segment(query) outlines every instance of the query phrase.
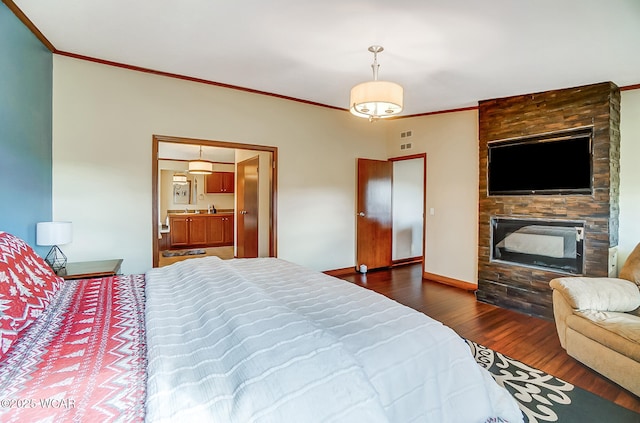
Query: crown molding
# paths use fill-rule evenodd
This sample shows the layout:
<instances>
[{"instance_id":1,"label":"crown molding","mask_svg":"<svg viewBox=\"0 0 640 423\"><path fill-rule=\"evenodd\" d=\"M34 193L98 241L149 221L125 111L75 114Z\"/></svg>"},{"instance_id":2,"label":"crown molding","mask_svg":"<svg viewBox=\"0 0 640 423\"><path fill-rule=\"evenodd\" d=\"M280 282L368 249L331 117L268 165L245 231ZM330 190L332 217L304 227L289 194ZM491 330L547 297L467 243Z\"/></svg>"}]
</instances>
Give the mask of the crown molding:
<instances>
[{"instance_id":1,"label":"crown molding","mask_svg":"<svg viewBox=\"0 0 640 423\"><path fill-rule=\"evenodd\" d=\"M57 51L55 47L33 23L15 3L11 0L3 0L3 2L14 14L42 43L49 50L53 53Z\"/></svg>"},{"instance_id":2,"label":"crown molding","mask_svg":"<svg viewBox=\"0 0 640 423\"><path fill-rule=\"evenodd\" d=\"M193 77L167 72L111 61L59 50L55 47L12 0L1 0L14 14L42 43L51 52L59 55L125 69L194 82L251 93L273 97L310 105L349 112L348 108L344 108L268 92ZM473 110L477 110L478 106L465 107L407 115L395 116L387 120L402 119ZM640 89L640 84L633 84L620 87L621 91Z\"/></svg>"}]
</instances>

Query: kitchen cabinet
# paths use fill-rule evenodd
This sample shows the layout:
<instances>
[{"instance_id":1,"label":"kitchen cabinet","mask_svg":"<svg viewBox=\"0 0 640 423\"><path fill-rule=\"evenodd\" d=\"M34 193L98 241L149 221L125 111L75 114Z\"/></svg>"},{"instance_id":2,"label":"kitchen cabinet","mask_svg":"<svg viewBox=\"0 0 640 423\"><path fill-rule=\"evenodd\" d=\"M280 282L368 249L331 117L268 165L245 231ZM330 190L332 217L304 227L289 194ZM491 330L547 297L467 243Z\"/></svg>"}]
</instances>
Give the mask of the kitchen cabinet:
<instances>
[{"instance_id":1,"label":"kitchen cabinet","mask_svg":"<svg viewBox=\"0 0 640 423\"><path fill-rule=\"evenodd\" d=\"M192 216L189 227L189 241L190 245L195 246L206 246L207 242L206 235L207 216Z\"/></svg>"},{"instance_id":2,"label":"kitchen cabinet","mask_svg":"<svg viewBox=\"0 0 640 423\"><path fill-rule=\"evenodd\" d=\"M171 248L203 247L224 246L233 245L234 239L234 215L231 213L225 214L201 214L179 215L170 216L170 244Z\"/></svg>"},{"instance_id":3,"label":"kitchen cabinet","mask_svg":"<svg viewBox=\"0 0 640 423\"><path fill-rule=\"evenodd\" d=\"M185 216L170 216L170 243L172 248L176 247L187 246L189 245L189 218Z\"/></svg>"},{"instance_id":4,"label":"kitchen cabinet","mask_svg":"<svg viewBox=\"0 0 640 423\"><path fill-rule=\"evenodd\" d=\"M233 231L234 225L234 214L221 214L219 215L215 215L209 216L207 224L207 244L211 246L216 246L233 245L234 237Z\"/></svg>"},{"instance_id":5,"label":"kitchen cabinet","mask_svg":"<svg viewBox=\"0 0 640 423\"><path fill-rule=\"evenodd\" d=\"M228 216L223 220L224 234L224 245L234 245L234 215L232 214Z\"/></svg>"},{"instance_id":6,"label":"kitchen cabinet","mask_svg":"<svg viewBox=\"0 0 640 423\"><path fill-rule=\"evenodd\" d=\"M235 177L234 172L213 172L213 173L206 175L205 186L205 193L234 193Z\"/></svg>"},{"instance_id":7,"label":"kitchen cabinet","mask_svg":"<svg viewBox=\"0 0 640 423\"><path fill-rule=\"evenodd\" d=\"M207 243L206 234L207 216L188 215L190 216L170 216L170 230L171 248L193 246L205 246Z\"/></svg>"}]
</instances>

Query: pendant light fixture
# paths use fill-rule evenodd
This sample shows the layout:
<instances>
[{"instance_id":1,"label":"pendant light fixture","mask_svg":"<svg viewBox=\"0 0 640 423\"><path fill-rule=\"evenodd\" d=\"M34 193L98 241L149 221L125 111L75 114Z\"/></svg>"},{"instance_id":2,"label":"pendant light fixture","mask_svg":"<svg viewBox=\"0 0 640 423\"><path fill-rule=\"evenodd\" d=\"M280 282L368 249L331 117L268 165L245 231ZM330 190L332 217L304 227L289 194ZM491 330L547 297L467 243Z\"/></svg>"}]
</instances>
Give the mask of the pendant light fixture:
<instances>
[{"instance_id":1,"label":"pendant light fixture","mask_svg":"<svg viewBox=\"0 0 640 423\"><path fill-rule=\"evenodd\" d=\"M194 174L209 174L213 173L213 164L211 161L203 160L202 157L202 146L200 146L200 152L199 159L195 160L189 161L188 168L189 173Z\"/></svg>"},{"instance_id":2,"label":"pendant light fixture","mask_svg":"<svg viewBox=\"0 0 640 423\"><path fill-rule=\"evenodd\" d=\"M373 71L373 81L364 82L353 87L350 94L350 112L356 116L367 118L371 121L391 117L400 113L403 108L403 88L398 84L391 82L378 80L378 72L379 66L377 62L377 54L384 50L382 46L374 45L367 49L374 54L374 61L371 66Z\"/></svg>"}]
</instances>

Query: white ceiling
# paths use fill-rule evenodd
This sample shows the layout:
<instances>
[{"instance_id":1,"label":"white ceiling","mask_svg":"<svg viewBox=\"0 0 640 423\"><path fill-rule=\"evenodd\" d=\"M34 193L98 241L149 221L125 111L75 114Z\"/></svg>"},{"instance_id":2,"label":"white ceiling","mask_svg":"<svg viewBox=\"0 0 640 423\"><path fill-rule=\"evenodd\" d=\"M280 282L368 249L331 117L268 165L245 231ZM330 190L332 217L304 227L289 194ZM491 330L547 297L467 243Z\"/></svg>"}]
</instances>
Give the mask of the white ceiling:
<instances>
[{"instance_id":1,"label":"white ceiling","mask_svg":"<svg viewBox=\"0 0 640 423\"><path fill-rule=\"evenodd\" d=\"M480 100L607 81L623 86L640 84L640 0L482 0L321 0L312 2L301 0L189 0L181 1L155 0L13 0L16 4L59 51L208 80L347 109L350 87L372 78L370 45L379 44L386 49L378 57L380 68L379 79L397 82L405 87L405 115L417 114L473 106Z\"/></svg>"}]
</instances>

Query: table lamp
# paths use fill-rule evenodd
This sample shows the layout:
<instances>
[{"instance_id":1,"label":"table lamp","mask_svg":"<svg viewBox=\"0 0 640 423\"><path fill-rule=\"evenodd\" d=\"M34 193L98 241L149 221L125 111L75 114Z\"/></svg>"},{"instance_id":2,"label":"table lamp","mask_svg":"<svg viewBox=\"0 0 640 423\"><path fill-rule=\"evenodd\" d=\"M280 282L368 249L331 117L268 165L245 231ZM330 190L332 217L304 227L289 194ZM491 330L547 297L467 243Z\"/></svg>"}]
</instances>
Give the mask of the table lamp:
<instances>
[{"instance_id":1,"label":"table lamp","mask_svg":"<svg viewBox=\"0 0 640 423\"><path fill-rule=\"evenodd\" d=\"M72 239L72 222L60 221L53 221L49 222L37 222L36 241L37 245L46 246L52 246L45 260L56 273L66 267L67 258L58 246L70 243Z\"/></svg>"}]
</instances>

